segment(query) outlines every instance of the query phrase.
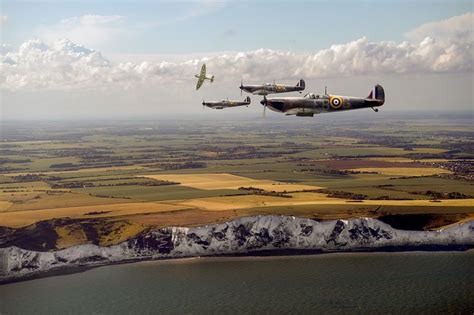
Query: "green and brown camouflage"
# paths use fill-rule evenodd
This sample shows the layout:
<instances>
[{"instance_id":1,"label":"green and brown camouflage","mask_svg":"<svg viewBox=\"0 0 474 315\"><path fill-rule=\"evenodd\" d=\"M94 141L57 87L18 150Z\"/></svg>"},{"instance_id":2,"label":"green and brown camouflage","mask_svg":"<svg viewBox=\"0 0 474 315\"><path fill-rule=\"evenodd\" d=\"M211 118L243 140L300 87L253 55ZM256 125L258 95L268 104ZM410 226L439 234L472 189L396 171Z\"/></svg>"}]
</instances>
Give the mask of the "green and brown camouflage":
<instances>
[{"instance_id":1,"label":"green and brown camouflage","mask_svg":"<svg viewBox=\"0 0 474 315\"><path fill-rule=\"evenodd\" d=\"M203 99L202 105L213 109L222 109L226 108L243 106L247 106L251 104L251 100L248 96L242 101L225 100L217 101L211 101L205 102Z\"/></svg>"},{"instance_id":2,"label":"green and brown camouflage","mask_svg":"<svg viewBox=\"0 0 474 315\"><path fill-rule=\"evenodd\" d=\"M285 93L290 92L302 92L305 88L305 81L301 79L295 86L290 86L272 83L266 83L259 85L245 85L244 86L242 82L239 88L243 91L257 95L263 95L265 96L271 94Z\"/></svg>"},{"instance_id":3,"label":"green and brown camouflage","mask_svg":"<svg viewBox=\"0 0 474 315\"><path fill-rule=\"evenodd\" d=\"M201 87L205 80L209 80L212 83L214 80L214 75L213 75L209 77L206 76L206 64L203 64L201 68L200 73L195 75L196 79L197 77L198 79L196 86L196 90L197 90Z\"/></svg>"},{"instance_id":4,"label":"green and brown camouflage","mask_svg":"<svg viewBox=\"0 0 474 315\"><path fill-rule=\"evenodd\" d=\"M292 97L286 97L264 98L261 102L265 109L267 107L276 112L283 113L287 115L306 116L312 117L316 114L336 112L367 108L371 108L376 112L378 111L378 107L383 105L385 101L385 93L383 87L377 84L367 97L360 97L344 96L330 95L326 93L323 95L317 95L313 93L309 93L304 96Z\"/></svg>"}]
</instances>

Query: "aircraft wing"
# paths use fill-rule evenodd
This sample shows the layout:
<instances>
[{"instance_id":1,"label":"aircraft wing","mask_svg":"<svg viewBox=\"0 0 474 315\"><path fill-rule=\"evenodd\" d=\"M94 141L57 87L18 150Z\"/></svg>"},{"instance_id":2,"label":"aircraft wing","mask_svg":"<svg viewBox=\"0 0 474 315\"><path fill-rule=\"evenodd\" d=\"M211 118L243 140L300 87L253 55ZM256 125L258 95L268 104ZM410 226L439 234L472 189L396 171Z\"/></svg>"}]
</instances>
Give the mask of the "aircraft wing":
<instances>
[{"instance_id":1,"label":"aircraft wing","mask_svg":"<svg viewBox=\"0 0 474 315\"><path fill-rule=\"evenodd\" d=\"M196 86L196 90L198 90L202 85L205 79L205 77L204 76L200 76L198 79Z\"/></svg>"}]
</instances>

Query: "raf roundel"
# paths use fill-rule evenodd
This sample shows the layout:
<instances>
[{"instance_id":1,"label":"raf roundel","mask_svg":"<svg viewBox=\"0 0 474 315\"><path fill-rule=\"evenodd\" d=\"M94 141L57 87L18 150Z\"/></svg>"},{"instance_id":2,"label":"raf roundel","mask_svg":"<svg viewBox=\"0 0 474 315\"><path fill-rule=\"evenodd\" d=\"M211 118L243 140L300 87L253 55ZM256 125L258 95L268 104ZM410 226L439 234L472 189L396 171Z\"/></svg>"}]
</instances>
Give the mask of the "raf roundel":
<instances>
[{"instance_id":1,"label":"raf roundel","mask_svg":"<svg viewBox=\"0 0 474 315\"><path fill-rule=\"evenodd\" d=\"M330 104L333 109L339 109L342 105L343 103L342 98L338 97L331 97L330 100Z\"/></svg>"}]
</instances>

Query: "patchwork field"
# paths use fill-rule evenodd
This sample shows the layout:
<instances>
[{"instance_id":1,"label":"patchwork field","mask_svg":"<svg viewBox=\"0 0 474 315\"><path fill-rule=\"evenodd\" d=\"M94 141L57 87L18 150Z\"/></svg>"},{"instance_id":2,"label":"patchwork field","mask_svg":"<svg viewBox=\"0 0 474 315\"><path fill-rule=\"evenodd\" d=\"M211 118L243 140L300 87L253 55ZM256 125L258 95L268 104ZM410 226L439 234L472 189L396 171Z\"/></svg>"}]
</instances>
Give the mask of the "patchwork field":
<instances>
[{"instance_id":1,"label":"patchwork field","mask_svg":"<svg viewBox=\"0 0 474 315\"><path fill-rule=\"evenodd\" d=\"M179 203L184 205L210 211L230 210L251 208L264 207L276 207L309 205L327 205L329 210L334 205L345 205L356 204L360 206L376 206L437 207L443 206L450 207L469 207L474 205L474 199L465 199L437 200L434 202L431 200L356 200L333 198L329 198L326 194L310 193L293 193L289 199L263 196L233 196L223 197L203 198L186 201Z\"/></svg>"},{"instance_id":2,"label":"patchwork field","mask_svg":"<svg viewBox=\"0 0 474 315\"><path fill-rule=\"evenodd\" d=\"M128 203L106 204L102 204L83 206L68 206L42 209L38 210L13 211L7 212L0 212L0 221L3 226L14 227L20 227L28 225L38 221L48 220L55 218L71 218L75 219L80 218L108 218L138 214L147 214L157 212L185 210L190 208L189 206L177 204L159 203L148 202L146 203Z\"/></svg>"},{"instance_id":3,"label":"patchwork field","mask_svg":"<svg viewBox=\"0 0 474 315\"><path fill-rule=\"evenodd\" d=\"M237 217L264 214L279 214L300 216L323 220L367 216L436 214L436 219L429 222L429 228L470 218L474 212L474 130L467 120L458 119L445 121L404 118L404 128L401 134L399 120L343 120L330 118L321 121L304 120L217 122L115 122L62 125L52 122L41 125L16 123L5 125L0 136L0 243L16 230L28 234L44 228L44 242L33 243L33 238L16 239L22 244L29 244L34 248L60 248L85 243L114 244L152 226L194 226L230 220Z\"/></svg>"},{"instance_id":4,"label":"patchwork field","mask_svg":"<svg viewBox=\"0 0 474 315\"><path fill-rule=\"evenodd\" d=\"M133 166L123 166L105 167L87 168L83 168L76 170L49 171L38 171L28 172L8 173L1 175L11 177L16 176L23 176L29 174L57 175L78 174L83 175L87 175L87 173L107 172L120 171L139 170L144 168L138 165Z\"/></svg>"},{"instance_id":5,"label":"patchwork field","mask_svg":"<svg viewBox=\"0 0 474 315\"><path fill-rule=\"evenodd\" d=\"M207 173L203 174L177 174L155 175L141 175L144 177L166 181L179 182L181 185L206 190L231 189L237 189L243 187L251 187L269 191L284 192L289 192L305 190L312 190L322 188L317 186L305 185L290 183L285 183L268 180L257 180L227 173Z\"/></svg>"},{"instance_id":6,"label":"patchwork field","mask_svg":"<svg viewBox=\"0 0 474 315\"><path fill-rule=\"evenodd\" d=\"M440 168L420 167L367 167L363 168L355 168L350 170L354 171L374 173L378 173L384 175L412 176L428 176L440 174L448 174L453 173L449 170L441 169Z\"/></svg>"}]
</instances>

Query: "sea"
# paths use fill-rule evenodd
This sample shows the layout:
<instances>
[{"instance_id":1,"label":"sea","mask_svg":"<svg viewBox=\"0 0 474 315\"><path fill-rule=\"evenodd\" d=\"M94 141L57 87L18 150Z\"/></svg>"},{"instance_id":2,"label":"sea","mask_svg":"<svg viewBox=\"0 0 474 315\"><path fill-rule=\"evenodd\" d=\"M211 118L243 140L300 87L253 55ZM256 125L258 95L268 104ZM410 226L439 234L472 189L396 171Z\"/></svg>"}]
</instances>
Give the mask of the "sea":
<instances>
[{"instance_id":1,"label":"sea","mask_svg":"<svg viewBox=\"0 0 474 315\"><path fill-rule=\"evenodd\" d=\"M474 314L474 250L464 252L410 252L388 253L340 253L300 256L254 257L215 257L143 262L99 267L78 273L55 276L8 284L0 285L0 314L239 314Z\"/></svg>"}]
</instances>

